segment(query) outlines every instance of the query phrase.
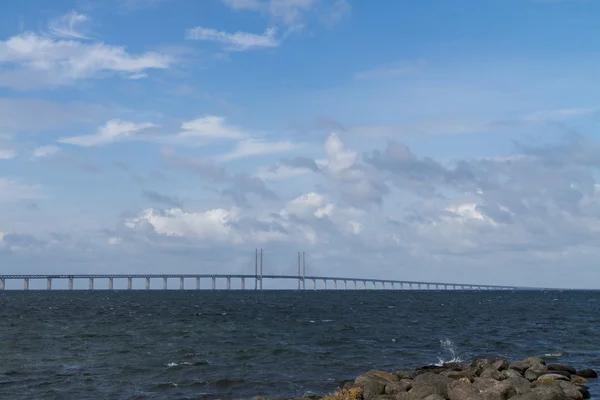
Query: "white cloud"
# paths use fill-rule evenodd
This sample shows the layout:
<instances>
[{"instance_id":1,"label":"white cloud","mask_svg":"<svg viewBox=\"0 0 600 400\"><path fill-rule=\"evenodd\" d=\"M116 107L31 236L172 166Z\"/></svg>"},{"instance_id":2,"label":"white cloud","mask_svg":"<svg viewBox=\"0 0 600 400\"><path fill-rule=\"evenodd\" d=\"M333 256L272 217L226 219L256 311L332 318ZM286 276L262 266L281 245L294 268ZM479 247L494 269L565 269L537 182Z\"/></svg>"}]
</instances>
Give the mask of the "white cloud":
<instances>
[{"instance_id":1,"label":"white cloud","mask_svg":"<svg viewBox=\"0 0 600 400\"><path fill-rule=\"evenodd\" d=\"M239 128L226 123L223 117L211 115L206 115L200 118L182 123L181 127L182 131L176 135L170 136L164 139L167 143L187 145L203 145L211 141L220 140L237 140L247 138L248 134Z\"/></svg>"},{"instance_id":2,"label":"white cloud","mask_svg":"<svg viewBox=\"0 0 600 400\"><path fill-rule=\"evenodd\" d=\"M91 147L109 144L129 138L133 137L136 133L155 126L153 123L135 123L116 119L108 121L105 125L98 129L98 133L94 134L78 136L64 138L57 140L60 142L85 147Z\"/></svg>"},{"instance_id":3,"label":"white cloud","mask_svg":"<svg viewBox=\"0 0 600 400\"><path fill-rule=\"evenodd\" d=\"M222 161L229 161L241 158L281 153L295 150L301 147L301 145L290 141L284 141L270 142L257 139L246 139L237 143L234 149L228 153L217 157L217 160Z\"/></svg>"},{"instance_id":4,"label":"white cloud","mask_svg":"<svg viewBox=\"0 0 600 400\"><path fill-rule=\"evenodd\" d=\"M233 10L238 11L253 11L268 15L273 20L281 24L300 27L308 14L314 12L321 22L327 26L332 26L336 24L351 10L351 6L347 0L222 0L224 4Z\"/></svg>"},{"instance_id":5,"label":"white cloud","mask_svg":"<svg viewBox=\"0 0 600 400\"><path fill-rule=\"evenodd\" d=\"M22 183L20 181L13 179L0 177L0 201L10 202L11 201L28 200L39 199L44 197L43 188L39 185L30 185Z\"/></svg>"},{"instance_id":6,"label":"white cloud","mask_svg":"<svg viewBox=\"0 0 600 400\"><path fill-rule=\"evenodd\" d=\"M107 243L111 245L117 245L122 243L122 239L119 237L110 237L107 239Z\"/></svg>"},{"instance_id":7,"label":"white cloud","mask_svg":"<svg viewBox=\"0 0 600 400\"><path fill-rule=\"evenodd\" d=\"M74 39L66 40L56 40L52 38L44 37L27 32L0 42L0 64L4 71L0 76L0 85L22 88L31 88L41 86L53 86L70 84L78 80L93 78L103 76L108 73L119 74L134 76L150 69L168 69L173 61L171 57L154 52L148 52L141 54L129 54L124 47L110 45L100 42L92 43Z\"/></svg>"},{"instance_id":8,"label":"white cloud","mask_svg":"<svg viewBox=\"0 0 600 400\"><path fill-rule=\"evenodd\" d=\"M262 34L256 34L245 32L228 33L223 31L219 31L211 28L197 27L189 29L186 33L186 39L191 40L211 41L226 44L228 50L237 51L242 51L260 48L270 48L279 46L279 42L276 37L276 31L273 27L268 29Z\"/></svg>"},{"instance_id":9,"label":"white cloud","mask_svg":"<svg viewBox=\"0 0 600 400\"><path fill-rule=\"evenodd\" d=\"M49 22L48 27L51 35L61 38L74 39L89 39L82 31L78 30L79 26L90 20L88 16L84 14L80 14L73 10L66 14Z\"/></svg>"},{"instance_id":10,"label":"white cloud","mask_svg":"<svg viewBox=\"0 0 600 400\"><path fill-rule=\"evenodd\" d=\"M14 150L10 149L0 149L0 160L9 160L14 158L15 156L16 158L16 153Z\"/></svg>"},{"instance_id":11,"label":"white cloud","mask_svg":"<svg viewBox=\"0 0 600 400\"><path fill-rule=\"evenodd\" d=\"M61 151L60 147L52 145L46 145L48 146L43 146L36 148L32 151L31 156L33 158L47 158L52 157L56 155Z\"/></svg>"}]
</instances>

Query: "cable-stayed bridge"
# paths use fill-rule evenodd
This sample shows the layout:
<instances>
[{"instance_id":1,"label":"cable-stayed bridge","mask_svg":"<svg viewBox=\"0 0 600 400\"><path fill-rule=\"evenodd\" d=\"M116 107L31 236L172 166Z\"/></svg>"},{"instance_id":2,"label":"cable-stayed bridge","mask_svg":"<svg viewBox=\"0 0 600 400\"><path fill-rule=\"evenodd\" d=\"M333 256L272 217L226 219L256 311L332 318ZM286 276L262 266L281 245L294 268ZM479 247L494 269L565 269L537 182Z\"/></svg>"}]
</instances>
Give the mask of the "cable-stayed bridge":
<instances>
[{"instance_id":1,"label":"cable-stayed bridge","mask_svg":"<svg viewBox=\"0 0 600 400\"><path fill-rule=\"evenodd\" d=\"M173 273L163 274L20 274L0 275L0 290L7 290L7 281L18 280L23 282L22 290L30 290L30 281L35 280L46 281L45 290L52 290L53 281L67 281L67 290L74 290L74 280L88 280L87 290L99 289L94 285L98 279L107 282L107 290L115 290L114 281L127 281L127 290L133 290L133 280L140 280L145 281L144 290L158 289L151 286L152 280L162 280L162 289L167 290L169 280L179 280L179 290L186 290L185 282L195 281L195 289L200 290L204 289L217 290L217 282L225 281L225 290L265 290L264 281L297 281L297 290L335 289L358 290L539 290L544 288L515 286L438 282L414 281L387 279L377 279L354 277L324 276L306 275L306 253L298 253L297 268L297 274L264 274L263 261L263 250L256 249L254 257L254 274L179 274ZM201 285L202 281L208 281L210 286Z\"/></svg>"}]
</instances>

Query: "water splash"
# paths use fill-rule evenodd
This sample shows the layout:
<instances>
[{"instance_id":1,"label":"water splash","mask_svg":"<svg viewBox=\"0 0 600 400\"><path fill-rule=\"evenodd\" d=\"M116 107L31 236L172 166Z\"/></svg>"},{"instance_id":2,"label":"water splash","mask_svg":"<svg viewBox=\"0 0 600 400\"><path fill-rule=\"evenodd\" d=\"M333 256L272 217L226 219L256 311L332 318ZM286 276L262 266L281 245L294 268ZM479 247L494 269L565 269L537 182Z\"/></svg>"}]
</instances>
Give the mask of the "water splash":
<instances>
[{"instance_id":1,"label":"water splash","mask_svg":"<svg viewBox=\"0 0 600 400\"><path fill-rule=\"evenodd\" d=\"M447 363L452 363L454 362L459 363L463 361L457 353L456 347L452 340L447 338L440 341L440 345L442 349L449 353L451 359L447 360L443 360L442 358L438 358L438 362L434 365L441 366Z\"/></svg>"}]
</instances>

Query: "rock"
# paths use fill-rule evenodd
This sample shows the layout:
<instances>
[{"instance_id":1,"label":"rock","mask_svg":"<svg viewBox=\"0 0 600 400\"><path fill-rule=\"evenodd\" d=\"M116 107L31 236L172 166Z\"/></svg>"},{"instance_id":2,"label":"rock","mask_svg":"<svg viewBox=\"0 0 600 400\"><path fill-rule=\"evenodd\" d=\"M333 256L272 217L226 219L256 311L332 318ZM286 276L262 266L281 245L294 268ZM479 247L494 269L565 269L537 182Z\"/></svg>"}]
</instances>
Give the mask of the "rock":
<instances>
[{"instance_id":1,"label":"rock","mask_svg":"<svg viewBox=\"0 0 600 400\"><path fill-rule=\"evenodd\" d=\"M398 380L397 376L381 371L372 370L356 378L354 382L355 384L363 389L363 398L366 400L371 400L375 396L380 395L385 393L385 389L388 384L394 380Z\"/></svg>"},{"instance_id":2,"label":"rock","mask_svg":"<svg viewBox=\"0 0 600 400\"><path fill-rule=\"evenodd\" d=\"M433 394L428 396L423 400L446 400L445 398L441 396L436 394Z\"/></svg>"},{"instance_id":3,"label":"rock","mask_svg":"<svg viewBox=\"0 0 600 400\"><path fill-rule=\"evenodd\" d=\"M545 366L539 364L531 367L526 370L523 374L524 377L530 381L534 381L540 376L548 373L548 371Z\"/></svg>"},{"instance_id":4,"label":"rock","mask_svg":"<svg viewBox=\"0 0 600 400\"><path fill-rule=\"evenodd\" d=\"M532 389L530 392L512 397L511 400L565 400L566 395L562 388L557 384L553 385L545 385Z\"/></svg>"},{"instance_id":5,"label":"rock","mask_svg":"<svg viewBox=\"0 0 600 400\"><path fill-rule=\"evenodd\" d=\"M410 390L414 385L414 381L406 379L401 379L403 380L388 383L385 388L385 394L394 394L406 392Z\"/></svg>"},{"instance_id":6,"label":"rock","mask_svg":"<svg viewBox=\"0 0 600 400\"><path fill-rule=\"evenodd\" d=\"M579 390L582 394L584 397L584 399L590 399L591 397L589 390L586 385L579 385Z\"/></svg>"},{"instance_id":7,"label":"rock","mask_svg":"<svg viewBox=\"0 0 600 400\"><path fill-rule=\"evenodd\" d=\"M439 395L446 398L448 394L448 386L453 380L445 376L431 372L426 372L426 373L419 375L414 378L415 383L409 393L415 394L417 396L421 399L433 394Z\"/></svg>"},{"instance_id":8,"label":"rock","mask_svg":"<svg viewBox=\"0 0 600 400\"><path fill-rule=\"evenodd\" d=\"M580 376L576 375L571 375L571 382L576 383L584 383L588 382L588 380Z\"/></svg>"},{"instance_id":9,"label":"rock","mask_svg":"<svg viewBox=\"0 0 600 400\"><path fill-rule=\"evenodd\" d=\"M459 371L445 371L439 374L441 375L449 377L448 378L456 380L462 378L468 378L471 382L475 376L477 372L477 368L470 368L465 370Z\"/></svg>"},{"instance_id":10,"label":"rock","mask_svg":"<svg viewBox=\"0 0 600 400\"><path fill-rule=\"evenodd\" d=\"M502 382L505 382L511 385L515 390L517 395L525 394L531 391L531 385L529 381L523 377L521 376L517 376L519 377L513 377L509 378Z\"/></svg>"},{"instance_id":11,"label":"rock","mask_svg":"<svg viewBox=\"0 0 600 400\"><path fill-rule=\"evenodd\" d=\"M415 375L414 371L406 371L402 370L400 371L396 371L394 374L400 379L413 379Z\"/></svg>"},{"instance_id":12,"label":"rock","mask_svg":"<svg viewBox=\"0 0 600 400\"><path fill-rule=\"evenodd\" d=\"M404 392L402 393L396 394L395 397L396 400L422 400L414 394L413 394L409 392Z\"/></svg>"},{"instance_id":13,"label":"rock","mask_svg":"<svg viewBox=\"0 0 600 400\"><path fill-rule=\"evenodd\" d=\"M533 366L545 365L545 361L543 359L536 357L529 357L519 361L514 362L509 365L509 369L514 369L521 373L524 373L525 371Z\"/></svg>"},{"instance_id":14,"label":"rock","mask_svg":"<svg viewBox=\"0 0 600 400\"><path fill-rule=\"evenodd\" d=\"M490 365L493 364L494 360L488 359L476 359L471 363L471 367L480 368L486 365Z\"/></svg>"},{"instance_id":15,"label":"rock","mask_svg":"<svg viewBox=\"0 0 600 400\"><path fill-rule=\"evenodd\" d=\"M501 399L505 400L517 394L516 388L513 386L509 380L499 381L492 378L488 378L476 377L473 382L473 387L481 393L485 392L489 392L497 394Z\"/></svg>"},{"instance_id":16,"label":"rock","mask_svg":"<svg viewBox=\"0 0 600 400\"><path fill-rule=\"evenodd\" d=\"M477 391L469 380L465 378L463 378L454 381L448 385L448 400L477 400L479 396Z\"/></svg>"},{"instance_id":17,"label":"rock","mask_svg":"<svg viewBox=\"0 0 600 400\"><path fill-rule=\"evenodd\" d=\"M584 378L596 378L598 377L597 372L591 369L582 369L576 371L576 375L580 376Z\"/></svg>"},{"instance_id":18,"label":"rock","mask_svg":"<svg viewBox=\"0 0 600 400\"><path fill-rule=\"evenodd\" d=\"M498 371L502 371L508 369L509 365L510 365L508 361L504 359L500 359L493 362L492 364Z\"/></svg>"},{"instance_id":19,"label":"rock","mask_svg":"<svg viewBox=\"0 0 600 400\"><path fill-rule=\"evenodd\" d=\"M542 375L537 378L537 381L556 381L560 380L569 381L569 378L561 374L557 374L551 373L550 374L546 374Z\"/></svg>"},{"instance_id":20,"label":"rock","mask_svg":"<svg viewBox=\"0 0 600 400\"><path fill-rule=\"evenodd\" d=\"M492 365L485 365L481 371L479 375L480 377L485 378L490 378L495 380L499 380L501 379L501 375L499 371Z\"/></svg>"},{"instance_id":21,"label":"rock","mask_svg":"<svg viewBox=\"0 0 600 400\"><path fill-rule=\"evenodd\" d=\"M382 394L384 395L377 395L373 397L372 396L372 400L396 400L396 396L394 395Z\"/></svg>"},{"instance_id":22,"label":"rock","mask_svg":"<svg viewBox=\"0 0 600 400\"><path fill-rule=\"evenodd\" d=\"M516 378L523 378L523 376L517 370L511 369L506 369L501 372L501 376L505 379Z\"/></svg>"},{"instance_id":23,"label":"rock","mask_svg":"<svg viewBox=\"0 0 600 400\"><path fill-rule=\"evenodd\" d=\"M565 371L569 373L570 374L576 374L576 372L575 368L566 365L556 364L548 364L546 368L550 371Z\"/></svg>"},{"instance_id":24,"label":"rock","mask_svg":"<svg viewBox=\"0 0 600 400\"><path fill-rule=\"evenodd\" d=\"M558 383L565 393L568 398L571 399L578 400L582 400L585 398L580 390L579 386L570 382L563 381L559 381Z\"/></svg>"}]
</instances>

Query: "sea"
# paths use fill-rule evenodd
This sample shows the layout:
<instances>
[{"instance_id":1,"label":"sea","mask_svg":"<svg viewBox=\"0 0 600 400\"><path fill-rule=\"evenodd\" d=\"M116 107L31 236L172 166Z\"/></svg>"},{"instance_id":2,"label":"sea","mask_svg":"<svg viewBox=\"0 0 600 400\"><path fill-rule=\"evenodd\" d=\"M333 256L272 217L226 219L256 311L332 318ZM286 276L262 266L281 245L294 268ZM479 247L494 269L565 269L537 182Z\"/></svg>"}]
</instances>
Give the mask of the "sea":
<instances>
[{"instance_id":1,"label":"sea","mask_svg":"<svg viewBox=\"0 0 600 400\"><path fill-rule=\"evenodd\" d=\"M213 291L155 291L5 291L0 293L0 399L250 399L255 396L299 397L305 393L324 394L332 392L345 381L371 369L394 371L451 361L469 362L477 358L505 358L513 360L535 355L554 362L600 370L600 291ZM591 380L589 385L593 398L600 397L600 384Z\"/></svg>"}]
</instances>

